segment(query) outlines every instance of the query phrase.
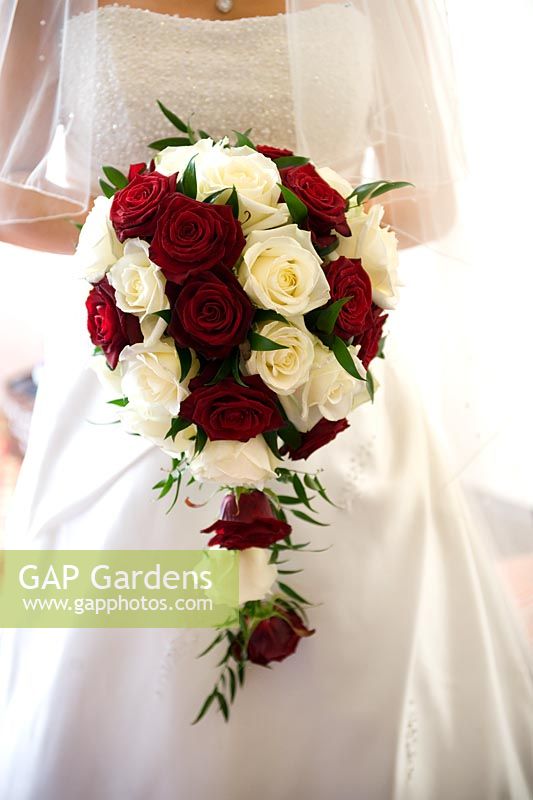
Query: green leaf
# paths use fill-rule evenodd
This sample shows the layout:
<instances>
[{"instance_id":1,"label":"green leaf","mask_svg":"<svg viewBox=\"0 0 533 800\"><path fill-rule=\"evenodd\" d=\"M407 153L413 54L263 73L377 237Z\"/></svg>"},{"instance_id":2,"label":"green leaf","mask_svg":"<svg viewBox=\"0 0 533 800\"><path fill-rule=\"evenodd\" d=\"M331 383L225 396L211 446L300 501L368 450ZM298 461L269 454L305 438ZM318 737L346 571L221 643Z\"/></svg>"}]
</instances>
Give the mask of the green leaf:
<instances>
[{"instance_id":1,"label":"green leaf","mask_svg":"<svg viewBox=\"0 0 533 800\"><path fill-rule=\"evenodd\" d=\"M334 355L341 366L353 377L364 382L366 380L357 371L351 354L347 346L343 340L336 335L333 339L332 348Z\"/></svg>"},{"instance_id":2,"label":"green leaf","mask_svg":"<svg viewBox=\"0 0 533 800\"><path fill-rule=\"evenodd\" d=\"M168 147L172 147L189 146L191 143L188 138L180 137L167 137L153 142L148 145L149 148L154 149L158 151L162 151Z\"/></svg>"},{"instance_id":3,"label":"green leaf","mask_svg":"<svg viewBox=\"0 0 533 800\"><path fill-rule=\"evenodd\" d=\"M300 595L293 589L284 583L278 580L278 585L282 591L290 597L298 602L302 603L306 605L311 605L311 603Z\"/></svg>"},{"instance_id":4,"label":"green leaf","mask_svg":"<svg viewBox=\"0 0 533 800\"><path fill-rule=\"evenodd\" d=\"M103 351L101 347L98 346L94 348L93 352L93 356L102 355L103 353Z\"/></svg>"},{"instance_id":5,"label":"green leaf","mask_svg":"<svg viewBox=\"0 0 533 800\"><path fill-rule=\"evenodd\" d=\"M216 695L220 710L224 717L225 721L228 721L229 717L229 710L227 702L224 696L220 691L216 690Z\"/></svg>"},{"instance_id":6,"label":"green leaf","mask_svg":"<svg viewBox=\"0 0 533 800\"><path fill-rule=\"evenodd\" d=\"M108 401L106 402L109 404L120 407L124 407L128 405L129 402L127 398L118 398L120 399L116 399Z\"/></svg>"},{"instance_id":7,"label":"green leaf","mask_svg":"<svg viewBox=\"0 0 533 800\"><path fill-rule=\"evenodd\" d=\"M279 169L283 169L289 167L302 166L308 163L310 159L305 157L299 156L283 156L279 158L274 160L274 162Z\"/></svg>"},{"instance_id":8,"label":"green leaf","mask_svg":"<svg viewBox=\"0 0 533 800\"><path fill-rule=\"evenodd\" d=\"M161 101L157 100L157 103L160 109L165 116L171 123L175 127L182 132L187 133L189 129L188 125L181 120L176 114L163 105Z\"/></svg>"},{"instance_id":9,"label":"green leaf","mask_svg":"<svg viewBox=\"0 0 533 800\"><path fill-rule=\"evenodd\" d=\"M232 358L231 356L222 361L213 379L205 385L210 386L217 384L222 380L230 375L232 371Z\"/></svg>"},{"instance_id":10,"label":"green leaf","mask_svg":"<svg viewBox=\"0 0 533 800\"><path fill-rule=\"evenodd\" d=\"M201 708L200 711L195 719L192 724L194 725L198 723L205 715L209 709L213 702L215 698L215 691L209 695L204 703Z\"/></svg>"},{"instance_id":11,"label":"green leaf","mask_svg":"<svg viewBox=\"0 0 533 800\"><path fill-rule=\"evenodd\" d=\"M181 348L177 346L176 347L177 354L180 362L180 381L183 382L187 377L189 373L192 363L192 356L191 352L189 348Z\"/></svg>"},{"instance_id":12,"label":"green leaf","mask_svg":"<svg viewBox=\"0 0 533 800\"><path fill-rule=\"evenodd\" d=\"M205 131L200 129L199 131L198 129L198 134L200 138L200 139L204 139L213 138Z\"/></svg>"},{"instance_id":13,"label":"green leaf","mask_svg":"<svg viewBox=\"0 0 533 800\"><path fill-rule=\"evenodd\" d=\"M300 501L312 511L311 506L307 497L307 494L300 478L294 473L292 481L293 487L296 494Z\"/></svg>"},{"instance_id":14,"label":"green leaf","mask_svg":"<svg viewBox=\"0 0 533 800\"><path fill-rule=\"evenodd\" d=\"M304 521L323 527L328 527L328 524L320 522L301 511L297 510L291 510L292 514Z\"/></svg>"},{"instance_id":15,"label":"green leaf","mask_svg":"<svg viewBox=\"0 0 533 800\"><path fill-rule=\"evenodd\" d=\"M169 429L165 436L165 439L170 438L174 441L177 434L191 425L191 421L178 417L172 419L170 428Z\"/></svg>"},{"instance_id":16,"label":"green leaf","mask_svg":"<svg viewBox=\"0 0 533 800\"><path fill-rule=\"evenodd\" d=\"M116 189L102 179L100 179L99 182L100 187L103 193L107 198L111 198L114 196Z\"/></svg>"},{"instance_id":17,"label":"green leaf","mask_svg":"<svg viewBox=\"0 0 533 800\"><path fill-rule=\"evenodd\" d=\"M76 227L78 231L81 231L83 228L83 223L79 223L71 220L72 224Z\"/></svg>"},{"instance_id":18,"label":"green leaf","mask_svg":"<svg viewBox=\"0 0 533 800\"><path fill-rule=\"evenodd\" d=\"M321 258L324 258L335 250L336 250L339 244L339 240L337 236L335 236L333 241L325 247L319 248L321 247L316 247L317 252Z\"/></svg>"},{"instance_id":19,"label":"green leaf","mask_svg":"<svg viewBox=\"0 0 533 800\"><path fill-rule=\"evenodd\" d=\"M278 495L277 498L280 503L284 505L299 505L303 503L303 502L300 498L287 495Z\"/></svg>"},{"instance_id":20,"label":"green leaf","mask_svg":"<svg viewBox=\"0 0 533 800\"><path fill-rule=\"evenodd\" d=\"M356 196L359 205L365 201L383 194L387 192L410 186L414 186L412 183L403 181L389 182L391 181L382 181L384 180L360 185L354 191L351 196Z\"/></svg>"},{"instance_id":21,"label":"green leaf","mask_svg":"<svg viewBox=\"0 0 533 800\"><path fill-rule=\"evenodd\" d=\"M386 342L387 337L383 336L380 340L379 342L378 349L376 356L377 357L383 359L385 358L385 354L384 350Z\"/></svg>"},{"instance_id":22,"label":"green leaf","mask_svg":"<svg viewBox=\"0 0 533 800\"><path fill-rule=\"evenodd\" d=\"M237 147L247 146L255 150L255 146L248 136L251 130L250 129L244 133L239 132L234 130L233 132L236 136L236 140L235 145Z\"/></svg>"},{"instance_id":23,"label":"green leaf","mask_svg":"<svg viewBox=\"0 0 533 800\"><path fill-rule=\"evenodd\" d=\"M233 358L232 363L232 367L231 371L234 379L240 386L247 386L242 379L240 371L240 353L238 349L237 349Z\"/></svg>"},{"instance_id":24,"label":"green leaf","mask_svg":"<svg viewBox=\"0 0 533 800\"><path fill-rule=\"evenodd\" d=\"M366 381L369 394L372 404L374 401L375 391L375 387L373 377L370 371L367 369Z\"/></svg>"},{"instance_id":25,"label":"green leaf","mask_svg":"<svg viewBox=\"0 0 533 800\"><path fill-rule=\"evenodd\" d=\"M169 309L164 309L166 310L156 311L158 312L153 312L154 315L162 319L168 324L170 324L171 318L171 310Z\"/></svg>"},{"instance_id":26,"label":"green leaf","mask_svg":"<svg viewBox=\"0 0 533 800\"><path fill-rule=\"evenodd\" d=\"M318 329L328 334L332 334L339 315L344 305L354 298L351 296L347 296L334 302L320 313L316 321L316 325Z\"/></svg>"},{"instance_id":27,"label":"green leaf","mask_svg":"<svg viewBox=\"0 0 533 800\"><path fill-rule=\"evenodd\" d=\"M216 191L206 197L203 201L204 202L209 203L213 203L223 194L229 190L225 188Z\"/></svg>"},{"instance_id":28,"label":"green leaf","mask_svg":"<svg viewBox=\"0 0 533 800\"><path fill-rule=\"evenodd\" d=\"M181 182L184 194L192 199L196 199L197 195L197 183L196 170L194 162L195 156L189 161L186 167L181 178Z\"/></svg>"},{"instance_id":29,"label":"green leaf","mask_svg":"<svg viewBox=\"0 0 533 800\"><path fill-rule=\"evenodd\" d=\"M248 339L251 349L257 351L273 351L283 349L288 349L287 346L281 345L268 338L261 335L256 332L252 331L249 335Z\"/></svg>"},{"instance_id":30,"label":"green leaf","mask_svg":"<svg viewBox=\"0 0 533 800\"><path fill-rule=\"evenodd\" d=\"M292 423L289 423L285 426L279 430L279 435L286 445L293 449L297 449L301 444L302 438L302 434L295 427Z\"/></svg>"},{"instance_id":31,"label":"green leaf","mask_svg":"<svg viewBox=\"0 0 533 800\"><path fill-rule=\"evenodd\" d=\"M102 169L106 177L110 182L114 186L118 189L121 189L128 185L128 180L126 176L119 170L111 166L103 166Z\"/></svg>"},{"instance_id":32,"label":"green leaf","mask_svg":"<svg viewBox=\"0 0 533 800\"><path fill-rule=\"evenodd\" d=\"M215 638L202 652L198 654L197 658L201 658L211 651L214 647L222 641L225 636L225 631L221 631Z\"/></svg>"},{"instance_id":33,"label":"green leaf","mask_svg":"<svg viewBox=\"0 0 533 800\"><path fill-rule=\"evenodd\" d=\"M298 225L302 223L308 216L308 210L304 203L287 187L283 186L282 184L278 184L283 197L288 207L289 212L294 222Z\"/></svg>"},{"instance_id":34,"label":"green leaf","mask_svg":"<svg viewBox=\"0 0 533 800\"><path fill-rule=\"evenodd\" d=\"M230 686L230 700L233 704L235 698L236 690L236 677L234 672L232 668L228 666L228 670Z\"/></svg>"},{"instance_id":35,"label":"green leaf","mask_svg":"<svg viewBox=\"0 0 533 800\"><path fill-rule=\"evenodd\" d=\"M269 448L276 457L281 459L277 444L277 434L273 431L265 431L262 435Z\"/></svg>"},{"instance_id":36,"label":"green leaf","mask_svg":"<svg viewBox=\"0 0 533 800\"><path fill-rule=\"evenodd\" d=\"M195 456L200 454L204 448L208 440L207 435L203 429L197 426L197 432L195 444L194 454Z\"/></svg>"},{"instance_id":37,"label":"green leaf","mask_svg":"<svg viewBox=\"0 0 533 800\"><path fill-rule=\"evenodd\" d=\"M277 312L273 310L267 309L257 309L255 313L254 320L254 324L272 321L279 321L287 323L286 318Z\"/></svg>"},{"instance_id":38,"label":"green leaf","mask_svg":"<svg viewBox=\"0 0 533 800\"><path fill-rule=\"evenodd\" d=\"M225 204L231 207L234 218L238 220L240 211L237 191L235 186L233 186L232 190Z\"/></svg>"}]
</instances>

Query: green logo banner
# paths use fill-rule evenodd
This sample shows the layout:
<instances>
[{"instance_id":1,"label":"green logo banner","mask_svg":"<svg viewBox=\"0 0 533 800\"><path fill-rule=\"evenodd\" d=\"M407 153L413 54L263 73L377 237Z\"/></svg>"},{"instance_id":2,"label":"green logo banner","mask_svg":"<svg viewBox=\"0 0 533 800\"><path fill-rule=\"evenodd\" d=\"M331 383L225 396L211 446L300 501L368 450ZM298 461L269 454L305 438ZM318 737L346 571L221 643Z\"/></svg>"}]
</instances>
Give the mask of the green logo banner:
<instances>
[{"instance_id":1,"label":"green logo banner","mask_svg":"<svg viewBox=\"0 0 533 800\"><path fill-rule=\"evenodd\" d=\"M98 628L148 627L153 628L201 628L235 624L238 618L239 574L237 552L224 550L125 550L93 551L71 550L4 550L0 555L0 628L54 628L63 627Z\"/></svg>"}]
</instances>

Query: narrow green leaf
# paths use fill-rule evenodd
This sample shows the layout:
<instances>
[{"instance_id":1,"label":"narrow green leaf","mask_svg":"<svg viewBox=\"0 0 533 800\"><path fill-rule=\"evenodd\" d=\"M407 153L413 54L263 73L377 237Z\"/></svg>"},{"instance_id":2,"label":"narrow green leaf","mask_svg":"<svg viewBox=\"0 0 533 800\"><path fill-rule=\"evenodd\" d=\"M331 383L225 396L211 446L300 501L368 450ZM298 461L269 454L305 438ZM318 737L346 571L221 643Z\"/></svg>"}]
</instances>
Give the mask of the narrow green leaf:
<instances>
[{"instance_id":1,"label":"narrow green leaf","mask_svg":"<svg viewBox=\"0 0 533 800\"><path fill-rule=\"evenodd\" d=\"M222 380L230 375L232 371L232 358L231 356L222 361L215 375L212 380L207 383L208 386L214 385L218 383Z\"/></svg>"},{"instance_id":2,"label":"narrow green leaf","mask_svg":"<svg viewBox=\"0 0 533 800\"><path fill-rule=\"evenodd\" d=\"M106 177L110 182L114 186L118 189L121 189L128 185L128 180L126 176L119 170L111 166L103 166L102 169Z\"/></svg>"},{"instance_id":3,"label":"narrow green leaf","mask_svg":"<svg viewBox=\"0 0 533 800\"><path fill-rule=\"evenodd\" d=\"M197 658L201 658L211 651L217 644L221 642L225 635L225 631L221 631L212 641L202 652L198 654Z\"/></svg>"},{"instance_id":4,"label":"narrow green leaf","mask_svg":"<svg viewBox=\"0 0 533 800\"><path fill-rule=\"evenodd\" d=\"M183 189L183 193L187 196L195 200L197 196L197 183L196 170L194 162L195 157L194 155L187 165L181 177L181 181Z\"/></svg>"},{"instance_id":5,"label":"narrow green leaf","mask_svg":"<svg viewBox=\"0 0 533 800\"><path fill-rule=\"evenodd\" d=\"M304 521L323 527L328 527L328 524L320 522L301 511L297 510L291 510L292 514Z\"/></svg>"},{"instance_id":6,"label":"narrow green leaf","mask_svg":"<svg viewBox=\"0 0 533 800\"><path fill-rule=\"evenodd\" d=\"M357 202L359 205L366 200L379 196L387 192L410 186L414 186L412 183L404 181L389 182L391 181L382 181L384 180L360 185L356 188L352 194L357 197Z\"/></svg>"},{"instance_id":7,"label":"narrow green leaf","mask_svg":"<svg viewBox=\"0 0 533 800\"><path fill-rule=\"evenodd\" d=\"M191 352L189 348L181 348L176 346L177 355L180 362L180 381L184 381L187 377L189 373L192 363L192 356Z\"/></svg>"},{"instance_id":8,"label":"narrow green leaf","mask_svg":"<svg viewBox=\"0 0 533 800\"><path fill-rule=\"evenodd\" d=\"M288 207L289 212L294 222L298 225L302 223L308 216L308 210L304 203L287 187L283 186L282 184L278 184L283 197Z\"/></svg>"},{"instance_id":9,"label":"narrow green leaf","mask_svg":"<svg viewBox=\"0 0 533 800\"><path fill-rule=\"evenodd\" d=\"M188 132L188 128L187 124L182 121L176 114L163 105L161 101L157 100L157 103L160 109L165 116L171 123L175 127L182 132L186 133Z\"/></svg>"},{"instance_id":10,"label":"narrow green leaf","mask_svg":"<svg viewBox=\"0 0 533 800\"><path fill-rule=\"evenodd\" d=\"M230 700L233 704L235 698L236 690L236 677L234 672L232 668L228 667L229 678L230 686Z\"/></svg>"},{"instance_id":11,"label":"narrow green leaf","mask_svg":"<svg viewBox=\"0 0 533 800\"><path fill-rule=\"evenodd\" d=\"M155 150L160 151L164 150L168 147L172 147L189 146L191 143L189 139L184 137L168 137L158 140L156 140L149 144L148 147Z\"/></svg>"},{"instance_id":12,"label":"narrow green leaf","mask_svg":"<svg viewBox=\"0 0 533 800\"><path fill-rule=\"evenodd\" d=\"M339 240L337 236L335 236L333 241L325 247L316 247L317 252L320 257L324 258L337 249L339 244Z\"/></svg>"},{"instance_id":13,"label":"narrow green leaf","mask_svg":"<svg viewBox=\"0 0 533 800\"><path fill-rule=\"evenodd\" d=\"M307 507L312 511L311 506L307 497L307 494L301 480L295 473L292 481L293 487L297 496L303 504Z\"/></svg>"},{"instance_id":14,"label":"narrow green leaf","mask_svg":"<svg viewBox=\"0 0 533 800\"><path fill-rule=\"evenodd\" d=\"M128 401L129 402L127 398L119 398L121 399L116 399L108 401L106 402L109 404L120 407L124 407L128 405Z\"/></svg>"},{"instance_id":15,"label":"narrow green leaf","mask_svg":"<svg viewBox=\"0 0 533 800\"><path fill-rule=\"evenodd\" d=\"M170 323L171 319L171 312L170 308L165 310L157 311L158 312L153 312L155 316L156 316L162 319L168 324Z\"/></svg>"},{"instance_id":16,"label":"narrow green leaf","mask_svg":"<svg viewBox=\"0 0 533 800\"><path fill-rule=\"evenodd\" d=\"M72 221L71 221L73 225L77 228L77 230L81 232L81 231L83 228L83 223L79 223Z\"/></svg>"},{"instance_id":17,"label":"narrow green leaf","mask_svg":"<svg viewBox=\"0 0 533 800\"><path fill-rule=\"evenodd\" d=\"M198 132L200 139L204 139L213 138L205 131L200 129Z\"/></svg>"},{"instance_id":18,"label":"narrow green leaf","mask_svg":"<svg viewBox=\"0 0 533 800\"><path fill-rule=\"evenodd\" d=\"M177 434L191 425L191 421L178 417L172 419L170 428L169 429L165 436L165 439L170 438L174 441Z\"/></svg>"},{"instance_id":19,"label":"narrow green leaf","mask_svg":"<svg viewBox=\"0 0 533 800\"><path fill-rule=\"evenodd\" d=\"M234 218L238 220L240 211L239 202L237 191L235 186L233 186L232 190L225 204L231 207Z\"/></svg>"},{"instance_id":20,"label":"narrow green leaf","mask_svg":"<svg viewBox=\"0 0 533 800\"><path fill-rule=\"evenodd\" d=\"M252 331L249 335L248 339L251 349L257 351L273 351L283 349L288 349L287 346L281 345L268 338L261 335L256 332Z\"/></svg>"},{"instance_id":21,"label":"narrow green leaf","mask_svg":"<svg viewBox=\"0 0 533 800\"><path fill-rule=\"evenodd\" d=\"M366 380L367 384L367 387L371 401L374 402L375 391L375 387L373 377L370 371L367 370Z\"/></svg>"},{"instance_id":22,"label":"narrow green leaf","mask_svg":"<svg viewBox=\"0 0 533 800\"><path fill-rule=\"evenodd\" d=\"M203 202L208 203L213 203L223 194L229 190L225 188L216 191L206 197L203 201Z\"/></svg>"},{"instance_id":23,"label":"narrow green leaf","mask_svg":"<svg viewBox=\"0 0 533 800\"><path fill-rule=\"evenodd\" d=\"M339 315L344 305L354 298L351 296L347 296L335 301L320 313L316 321L316 325L318 329L328 334L332 334Z\"/></svg>"},{"instance_id":24,"label":"narrow green leaf","mask_svg":"<svg viewBox=\"0 0 533 800\"><path fill-rule=\"evenodd\" d=\"M200 454L204 448L207 442L207 435L203 429L197 426L197 434L196 436L194 454L195 456Z\"/></svg>"},{"instance_id":25,"label":"narrow green leaf","mask_svg":"<svg viewBox=\"0 0 533 800\"><path fill-rule=\"evenodd\" d=\"M219 707L223 715L226 722L228 721L229 717L229 710L227 702L224 696L221 692L217 690L216 695L218 701Z\"/></svg>"},{"instance_id":26,"label":"narrow green leaf","mask_svg":"<svg viewBox=\"0 0 533 800\"><path fill-rule=\"evenodd\" d=\"M182 473L180 472L175 480L176 486L174 497L172 502L168 509L167 508L166 514L170 514L175 506L179 497L181 487L182 477Z\"/></svg>"},{"instance_id":27,"label":"narrow green leaf","mask_svg":"<svg viewBox=\"0 0 533 800\"><path fill-rule=\"evenodd\" d=\"M265 431L262 435L269 448L276 457L282 459L277 445L277 434L273 431Z\"/></svg>"},{"instance_id":28,"label":"narrow green leaf","mask_svg":"<svg viewBox=\"0 0 533 800\"><path fill-rule=\"evenodd\" d=\"M353 377L364 382L366 380L358 373L350 351L344 341L337 336L333 338L332 348L334 355L341 366Z\"/></svg>"},{"instance_id":29,"label":"narrow green leaf","mask_svg":"<svg viewBox=\"0 0 533 800\"><path fill-rule=\"evenodd\" d=\"M286 318L277 312L273 310L267 309L257 309L255 313L254 320L255 324L272 321L279 321L287 323Z\"/></svg>"},{"instance_id":30,"label":"narrow green leaf","mask_svg":"<svg viewBox=\"0 0 533 800\"><path fill-rule=\"evenodd\" d=\"M311 605L311 603L300 595L293 589L291 587L280 581L278 581L278 585L283 592L296 601L307 605Z\"/></svg>"},{"instance_id":31,"label":"narrow green leaf","mask_svg":"<svg viewBox=\"0 0 533 800\"><path fill-rule=\"evenodd\" d=\"M213 702L215 698L215 692L209 695L204 703L201 708L200 711L195 719L192 724L194 725L198 723L205 715L209 709Z\"/></svg>"},{"instance_id":32,"label":"narrow green leaf","mask_svg":"<svg viewBox=\"0 0 533 800\"><path fill-rule=\"evenodd\" d=\"M238 349L237 349L233 358L232 363L232 375L235 381L241 386L247 386L242 379L240 371L240 353Z\"/></svg>"},{"instance_id":33,"label":"narrow green leaf","mask_svg":"<svg viewBox=\"0 0 533 800\"><path fill-rule=\"evenodd\" d=\"M298 497L294 497L289 495L278 495L278 500L281 504L286 505L298 505L303 504L303 500Z\"/></svg>"},{"instance_id":34,"label":"narrow green leaf","mask_svg":"<svg viewBox=\"0 0 533 800\"><path fill-rule=\"evenodd\" d=\"M274 162L279 169L283 169L289 167L302 166L309 163L309 158L304 157L300 156L283 156L279 158L274 160Z\"/></svg>"},{"instance_id":35,"label":"narrow green leaf","mask_svg":"<svg viewBox=\"0 0 533 800\"><path fill-rule=\"evenodd\" d=\"M377 357L383 359L385 358L385 353L384 351L387 337L383 336L380 340L379 342L378 349L376 356Z\"/></svg>"},{"instance_id":36,"label":"narrow green leaf","mask_svg":"<svg viewBox=\"0 0 533 800\"><path fill-rule=\"evenodd\" d=\"M248 136L250 129L244 133L239 132L234 130L233 132L236 136L236 140L235 145L237 147L247 146L255 150L255 146Z\"/></svg>"},{"instance_id":37,"label":"narrow green leaf","mask_svg":"<svg viewBox=\"0 0 533 800\"><path fill-rule=\"evenodd\" d=\"M99 182L100 187L103 193L107 198L111 198L114 196L116 189L102 179L100 179Z\"/></svg>"},{"instance_id":38,"label":"narrow green leaf","mask_svg":"<svg viewBox=\"0 0 533 800\"><path fill-rule=\"evenodd\" d=\"M239 684L241 687L244 685L245 677L245 665L242 661L238 663L237 671Z\"/></svg>"}]
</instances>

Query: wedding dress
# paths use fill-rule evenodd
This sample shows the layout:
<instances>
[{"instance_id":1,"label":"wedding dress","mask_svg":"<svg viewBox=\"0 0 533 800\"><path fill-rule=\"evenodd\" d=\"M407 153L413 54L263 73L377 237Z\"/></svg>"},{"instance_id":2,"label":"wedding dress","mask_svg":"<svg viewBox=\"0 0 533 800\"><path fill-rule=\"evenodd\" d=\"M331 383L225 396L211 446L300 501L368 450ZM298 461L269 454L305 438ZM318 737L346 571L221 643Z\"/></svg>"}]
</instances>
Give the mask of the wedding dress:
<instances>
[{"instance_id":1,"label":"wedding dress","mask_svg":"<svg viewBox=\"0 0 533 800\"><path fill-rule=\"evenodd\" d=\"M324 480L338 506L323 510L330 527L316 529L292 519L297 540L309 540L327 552L295 556L295 588L320 603L309 615L317 634L302 642L295 655L271 671L251 668L228 725L214 712L193 728L190 723L213 683L215 657L195 658L209 640L209 630L5 630L0 640L0 797L10 800L165 800L184 798L327 800L525 800L533 795L531 675L520 635L492 572L493 567L455 484L451 482L421 408L401 372L392 334L387 359L375 368L380 387L375 401L354 413L349 430L312 458L311 466L324 469ZM125 435L117 426L102 425L105 405L96 377L87 367L89 352L82 311L83 286L65 275L57 280L66 288L50 338L53 342L36 405L30 445L19 485L8 545L17 548L198 548L200 530L216 516L217 499L198 510L178 504L170 515L150 490L169 460L146 440ZM99 63L97 73L98 107L93 155L95 183L99 163L123 164L125 151L134 161L146 158L145 143L169 133L154 104L156 96L183 115L195 111L195 124L216 135L253 126L255 141L285 146L294 145L286 33L282 16L225 22L188 20L119 6L98 10ZM364 67L375 57L361 27L359 102L362 138L372 86ZM305 11L310 31L343 26L343 6ZM74 47L70 55L78 70L84 71L83 39L87 18L72 19ZM130 123L127 141L121 136L120 121L126 115Z\"/></svg>"}]
</instances>

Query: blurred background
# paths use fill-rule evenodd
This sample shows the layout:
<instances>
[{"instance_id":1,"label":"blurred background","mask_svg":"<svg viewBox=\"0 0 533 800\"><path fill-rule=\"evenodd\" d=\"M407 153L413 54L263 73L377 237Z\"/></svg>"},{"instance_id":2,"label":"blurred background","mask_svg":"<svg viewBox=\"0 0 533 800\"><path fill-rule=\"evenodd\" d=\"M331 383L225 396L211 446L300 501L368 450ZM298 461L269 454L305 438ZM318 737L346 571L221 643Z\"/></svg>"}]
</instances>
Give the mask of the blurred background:
<instances>
[{"instance_id":1,"label":"blurred background","mask_svg":"<svg viewBox=\"0 0 533 800\"><path fill-rule=\"evenodd\" d=\"M533 114L531 108L529 79L533 73L533 55L530 42L533 31L533 0L510 0L505 4L476 1L448 0L448 10L469 174L460 189L461 222L466 238L465 258L450 265L449 270L460 270L465 292L456 302L475 304L479 336L487 346L475 349L475 359L461 353L462 364L467 366L459 384L453 375L440 375L441 394L434 392L438 381L418 380L430 412L434 410L435 424L444 416L443 436L465 439L479 437L479 447L469 447L475 457L457 463L457 475L467 486L490 528L510 590L528 616L533 637L533 471L532 382L530 371L533 317L530 307L533 294L533 246L531 233L533 170ZM0 540L27 439L39 369L45 354L48 309L57 307L63 278L72 275L73 266L68 257L24 250L0 243L3 300L0 328ZM446 289L429 266L426 248L418 248L403 257L404 290L401 314L395 324L403 338L406 355L413 375L430 370L438 373L440 361L420 332L425 324L445 326L453 320L453 305L438 301L446 297ZM511 267L525 277L520 286L508 286L505 273ZM523 360L513 359L513 372L506 367L510 347L523 353ZM476 231L474 250L468 247L468 231ZM447 391L451 401L440 407Z\"/></svg>"}]
</instances>

